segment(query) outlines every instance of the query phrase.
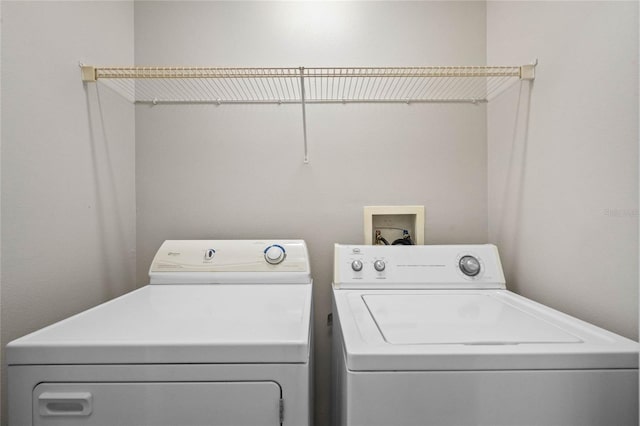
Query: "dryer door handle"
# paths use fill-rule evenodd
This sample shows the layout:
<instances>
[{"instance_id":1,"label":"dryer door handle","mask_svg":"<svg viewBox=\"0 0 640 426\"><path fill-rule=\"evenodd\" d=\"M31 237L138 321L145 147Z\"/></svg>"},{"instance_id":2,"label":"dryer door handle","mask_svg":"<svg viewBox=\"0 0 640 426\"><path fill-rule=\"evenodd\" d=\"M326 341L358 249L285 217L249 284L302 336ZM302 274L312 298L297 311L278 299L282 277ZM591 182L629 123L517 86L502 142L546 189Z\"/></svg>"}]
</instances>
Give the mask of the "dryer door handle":
<instances>
[{"instance_id":1,"label":"dryer door handle","mask_svg":"<svg viewBox=\"0 0 640 426\"><path fill-rule=\"evenodd\" d=\"M92 394L89 392L43 392L38 397L39 414L44 417L55 416L89 416L92 412Z\"/></svg>"}]
</instances>

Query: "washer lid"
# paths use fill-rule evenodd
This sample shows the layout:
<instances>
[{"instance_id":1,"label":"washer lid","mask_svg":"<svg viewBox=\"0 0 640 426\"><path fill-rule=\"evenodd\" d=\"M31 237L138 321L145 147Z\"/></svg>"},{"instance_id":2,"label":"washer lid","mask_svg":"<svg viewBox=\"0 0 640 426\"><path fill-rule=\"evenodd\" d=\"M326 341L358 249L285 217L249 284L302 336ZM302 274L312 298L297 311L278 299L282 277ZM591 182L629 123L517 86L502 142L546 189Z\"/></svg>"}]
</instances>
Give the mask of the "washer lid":
<instances>
[{"instance_id":1,"label":"washer lid","mask_svg":"<svg viewBox=\"0 0 640 426\"><path fill-rule=\"evenodd\" d=\"M367 294L362 297L385 341L391 344L409 345L424 344L505 345L527 343L575 343L583 341L557 326L534 316L499 300L489 294L463 294L459 295L447 294L430 295L410 294L378 295Z\"/></svg>"},{"instance_id":2,"label":"washer lid","mask_svg":"<svg viewBox=\"0 0 640 426\"><path fill-rule=\"evenodd\" d=\"M186 285L147 286L11 342L7 347L7 361L9 365L30 364L104 364L127 363L306 363L309 357L312 286L286 285L218 285L214 286Z\"/></svg>"},{"instance_id":3,"label":"washer lid","mask_svg":"<svg viewBox=\"0 0 640 426\"><path fill-rule=\"evenodd\" d=\"M638 343L602 329L505 290L376 290L334 289L334 333L343 343L346 367L353 371L438 371L492 370L583 369L637 369L640 347Z\"/></svg>"}]
</instances>

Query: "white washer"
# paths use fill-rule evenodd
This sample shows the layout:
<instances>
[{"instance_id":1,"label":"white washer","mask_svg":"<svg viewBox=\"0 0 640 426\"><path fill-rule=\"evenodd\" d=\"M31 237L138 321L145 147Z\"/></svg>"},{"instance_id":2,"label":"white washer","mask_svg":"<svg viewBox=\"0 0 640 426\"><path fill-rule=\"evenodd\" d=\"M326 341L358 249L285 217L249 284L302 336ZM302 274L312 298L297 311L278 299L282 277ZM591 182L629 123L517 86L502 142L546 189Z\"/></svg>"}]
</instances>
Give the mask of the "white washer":
<instances>
[{"instance_id":1,"label":"white washer","mask_svg":"<svg viewBox=\"0 0 640 426\"><path fill-rule=\"evenodd\" d=\"M411 246L356 246L336 245L333 293L333 426L474 425L596 426L613 425L638 425L638 344L634 342L507 291L497 249L492 245Z\"/></svg>"},{"instance_id":2,"label":"white washer","mask_svg":"<svg viewBox=\"0 0 640 426\"><path fill-rule=\"evenodd\" d=\"M9 415L9 426L95 426L310 425L312 421L312 337L311 333L312 285L307 249L303 240L284 241L166 241L156 254L150 269L151 284L14 341L7 346Z\"/></svg>"}]
</instances>

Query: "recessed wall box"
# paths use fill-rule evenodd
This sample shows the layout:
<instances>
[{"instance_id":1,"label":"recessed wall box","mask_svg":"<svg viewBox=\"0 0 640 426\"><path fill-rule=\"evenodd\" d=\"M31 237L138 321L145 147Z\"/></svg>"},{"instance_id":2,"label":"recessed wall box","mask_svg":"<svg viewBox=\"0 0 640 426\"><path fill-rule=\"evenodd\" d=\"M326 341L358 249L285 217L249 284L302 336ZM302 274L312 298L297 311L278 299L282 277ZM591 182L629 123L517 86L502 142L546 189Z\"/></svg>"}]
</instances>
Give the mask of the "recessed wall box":
<instances>
[{"instance_id":1,"label":"recessed wall box","mask_svg":"<svg viewBox=\"0 0 640 426\"><path fill-rule=\"evenodd\" d=\"M424 206L364 206L364 244L392 244L406 238L407 234L409 235L413 244L424 245Z\"/></svg>"}]
</instances>

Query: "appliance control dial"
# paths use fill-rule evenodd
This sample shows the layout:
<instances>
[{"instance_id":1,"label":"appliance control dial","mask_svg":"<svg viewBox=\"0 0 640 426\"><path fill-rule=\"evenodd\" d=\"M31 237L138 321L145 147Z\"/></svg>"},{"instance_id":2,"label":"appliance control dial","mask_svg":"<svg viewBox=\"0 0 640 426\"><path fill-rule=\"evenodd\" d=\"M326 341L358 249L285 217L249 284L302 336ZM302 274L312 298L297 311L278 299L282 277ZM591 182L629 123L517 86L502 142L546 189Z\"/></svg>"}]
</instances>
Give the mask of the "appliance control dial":
<instances>
[{"instance_id":1,"label":"appliance control dial","mask_svg":"<svg viewBox=\"0 0 640 426\"><path fill-rule=\"evenodd\" d=\"M472 277L476 276L480 273L481 267L479 260L475 257L470 255L465 255L460 259L459 264L460 270L466 275Z\"/></svg>"},{"instance_id":2,"label":"appliance control dial","mask_svg":"<svg viewBox=\"0 0 640 426\"><path fill-rule=\"evenodd\" d=\"M216 252L215 249L207 249L205 252L204 259L207 261L212 260L214 257Z\"/></svg>"},{"instance_id":3,"label":"appliance control dial","mask_svg":"<svg viewBox=\"0 0 640 426\"><path fill-rule=\"evenodd\" d=\"M274 265L280 264L286 257L286 253L284 248L279 245L275 244L268 247L264 250L264 257L267 263Z\"/></svg>"},{"instance_id":4,"label":"appliance control dial","mask_svg":"<svg viewBox=\"0 0 640 426\"><path fill-rule=\"evenodd\" d=\"M374 267L376 271L380 272L384 271L385 267L386 266L384 261L382 260L376 260L374 263Z\"/></svg>"},{"instance_id":5,"label":"appliance control dial","mask_svg":"<svg viewBox=\"0 0 640 426\"><path fill-rule=\"evenodd\" d=\"M353 260L351 264L352 269L357 272L361 271L363 269L363 265L362 261L358 260Z\"/></svg>"}]
</instances>

